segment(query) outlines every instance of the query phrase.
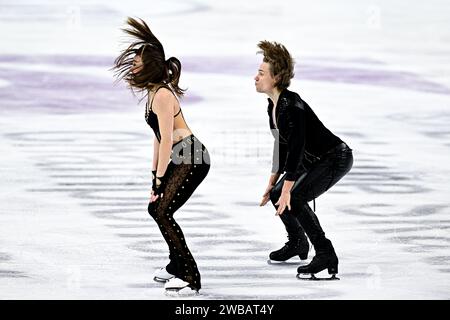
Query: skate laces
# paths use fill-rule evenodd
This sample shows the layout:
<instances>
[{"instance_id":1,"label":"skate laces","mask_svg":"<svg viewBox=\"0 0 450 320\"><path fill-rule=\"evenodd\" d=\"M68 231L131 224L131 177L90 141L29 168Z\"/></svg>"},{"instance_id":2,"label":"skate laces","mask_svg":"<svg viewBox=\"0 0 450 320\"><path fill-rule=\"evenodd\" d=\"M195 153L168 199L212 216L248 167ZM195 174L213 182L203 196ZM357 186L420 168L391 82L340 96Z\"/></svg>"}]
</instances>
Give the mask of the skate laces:
<instances>
[{"instance_id":1,"label":"skate laces","mask_svg":"<svg viewBox=\"0 0 450 320\"><path fill-rule=\"evenodd\" d=\"M285 243L285 247L297 247L299 246L301 241L300 238L296 237L292 237L294 236L288 234L288 242Z\"/></svg>"}]
</instances>

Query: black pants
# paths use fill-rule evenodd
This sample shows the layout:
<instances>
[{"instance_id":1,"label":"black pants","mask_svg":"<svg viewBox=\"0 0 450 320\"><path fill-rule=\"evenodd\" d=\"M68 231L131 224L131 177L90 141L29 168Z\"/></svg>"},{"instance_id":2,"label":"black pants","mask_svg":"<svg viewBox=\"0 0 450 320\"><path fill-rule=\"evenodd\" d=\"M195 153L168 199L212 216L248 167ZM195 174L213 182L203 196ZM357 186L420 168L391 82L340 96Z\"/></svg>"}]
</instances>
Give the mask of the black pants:
<instances>
[{"instance_id":1,"label":"black pants","mask_svg":"<svg viewBox=\"0 0 450 320\"><path fill-rule=\"evenodd\" d=\"M328 190L350 171L353 164L353 158L352 151L346 144L342 144L325 154L297 179L291 190L291 211L286 208L281 216L280 216L290 237L296 239L305 237L304 233L305 231L316 250L326 242L325 234L321 227L318 219L313 210L309 207L308 202L316 198ZM270 198L274 206L280 197L285 177L284 175L277 183L272 190L270 194Z\"/></svg>"},{"instance_id":2,"label":"black pants","mask_svg":"<svg viewBox=\"0 0 450 320\"><path fill-rule=\"evenodd\" d=\"M174 145L172 149L171 161L168 166L165 176L167 181L162 198L150 203L148 207L149 214L154 218L169 248L169 254L170 262L166 268L168 272L185 281L189 282L192 288L199 290L201 286L200 274L195 261L190 251L187 246L182 230L173 218L174 213L187 201L206 176L210 167L210 161L209 154L205 146L194 136L190 135Z\"/></svg>"}]
</instances>

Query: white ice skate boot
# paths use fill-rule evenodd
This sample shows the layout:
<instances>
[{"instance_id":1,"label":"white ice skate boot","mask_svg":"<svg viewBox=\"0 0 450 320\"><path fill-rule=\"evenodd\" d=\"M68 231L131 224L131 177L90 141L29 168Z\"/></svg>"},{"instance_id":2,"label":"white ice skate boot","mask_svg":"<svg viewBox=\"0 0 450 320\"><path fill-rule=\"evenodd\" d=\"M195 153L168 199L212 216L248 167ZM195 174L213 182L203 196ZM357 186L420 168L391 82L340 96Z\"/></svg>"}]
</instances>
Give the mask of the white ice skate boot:
<instances>
[{"instance_id":1,"label":"white ice skate boot","mask_svg":"<svg viewBox=\"0 0 450 320\"><path fill-rule=\"evenodd\" d=\"M193 289L189 287L189 283L181 279L175 277L166 282L164 287L165 289L165 294L168 296L177 297L181 297L194 296L199 295L199 294L198 290Z\"/></svg>"},{"instance_id":2,"label":"white ice skate boot","mask_svg":"<svg viewBox=\"0 0 450 320\"><path fill-rule=\"evenodd\" d=\"M173 274L168 273L165 267L164 267L155 271L155 272L153 275L153 280L157 282L161 282L164 283L175 277Z\"/></svg>"}]
</instances>

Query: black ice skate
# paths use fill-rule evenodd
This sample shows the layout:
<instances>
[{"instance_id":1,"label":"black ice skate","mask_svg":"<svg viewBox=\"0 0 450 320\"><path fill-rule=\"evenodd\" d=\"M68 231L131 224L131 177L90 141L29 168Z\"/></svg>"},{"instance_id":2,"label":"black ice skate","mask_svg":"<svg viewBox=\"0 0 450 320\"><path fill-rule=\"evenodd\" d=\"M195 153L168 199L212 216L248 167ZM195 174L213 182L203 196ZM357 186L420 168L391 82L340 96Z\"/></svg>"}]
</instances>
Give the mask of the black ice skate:
<instances>
[{"instance_id":1,"label":"black ice skate","mask_svg":"<svg viewBox=\"0 0 450 320\"><path fill-rule=\"evenodd\" d=\"M298 267L297 272L298 270L297 278L301 280L340 280L336 275L338 272L338 259L334 251L335 250L329 251L317 252L316 256L312 260L308 265ZM319 278L314 275L326 269L327 269L331 277L329 278ZM309 277L304 276L309 274Z\"/></svg>"},{"instance_id":2,"label":"black ice skate","mask_svg":"<svg viewBox=\"0 0 450 320\"><path fill-rule=\"evenodd\" d=\"M298 255L301 260L306 260L308 255L309 249L309 244L306 238L303 240L297 239L293 240L289 240L281 249L274 251L270 253L268 263L273 264L286 263L286 261Z\"/></svg>"}]
</instances>

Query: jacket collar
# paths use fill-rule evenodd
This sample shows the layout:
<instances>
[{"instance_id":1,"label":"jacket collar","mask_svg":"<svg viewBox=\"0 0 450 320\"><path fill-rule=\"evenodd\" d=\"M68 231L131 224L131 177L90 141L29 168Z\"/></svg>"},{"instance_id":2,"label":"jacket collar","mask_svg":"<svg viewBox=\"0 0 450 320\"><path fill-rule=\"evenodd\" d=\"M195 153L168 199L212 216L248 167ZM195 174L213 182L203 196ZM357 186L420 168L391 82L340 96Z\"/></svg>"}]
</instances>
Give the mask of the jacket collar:
<instances>
[{"instance_id":1,"label":"jacket collar","mask_svg":"<svg viewBox=\"0 0 450 320\"><path fill-rule=\"evenodd\" d=\"M279 105L281 98L285 96L285 95L290 91L286 88L281 91L277 102L277 106ZM271 110L273 107L273 101L269 98L267 98L268 102L268 106Z\"/></svg>"}]
</instances>

